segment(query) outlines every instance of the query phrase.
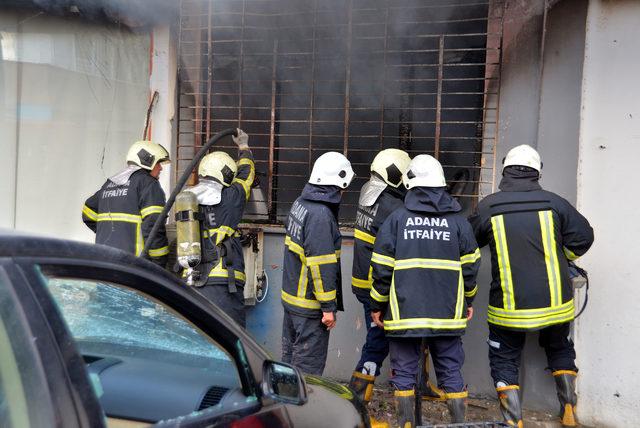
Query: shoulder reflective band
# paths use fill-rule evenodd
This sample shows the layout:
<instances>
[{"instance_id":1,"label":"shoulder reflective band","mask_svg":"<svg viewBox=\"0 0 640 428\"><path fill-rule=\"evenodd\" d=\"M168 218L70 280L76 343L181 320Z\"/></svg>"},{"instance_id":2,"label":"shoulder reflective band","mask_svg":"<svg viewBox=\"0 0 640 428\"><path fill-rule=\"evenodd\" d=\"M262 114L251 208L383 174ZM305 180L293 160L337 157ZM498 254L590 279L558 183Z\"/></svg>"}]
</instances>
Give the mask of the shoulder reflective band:
<instances>
[{"instance_id":1,"label":"shoulder reflective band","mask_svg":"<svg viewBox=\"0 0 640 428\"><path fill-rule=\"evenodd\" d=\"M143 219L147 216L153 214L159 214L163 211L163 207L158 205L153 205L155 206L150 206L143 208L140 212L141 216Z\"/></svg>"},{"instance_id":2,"label":"shoulder reflective band","mask_svg":"<svg viewBox=\"0 0 640 428\"><path fill-rule=\"evenodd\" d=\"M237 183L241 184L245 192L246 198L248 200L250 196L251 189L251 185L253 184L255 177L255 167L254 162L250 159L246 158L242 158L237 162L237 166L240 167L245 165L250 167L250 171L247 179L234 178L233 183Z\"/></svg>"},{"instance_id":3,"label":"shoulder reflective band","mask_svg":"<svg viewBox=\"0 0 640 428\"><path fill-rule=\"evenodd\" d=\"M390 267L394 267L395 263L395 259L391 257L387 256L374 252L372 254L371 262L383 265Z\"/></svg>"},{"instance_id":4,"label":"shoulder reflective band","mask_svg":"<svg viewBox=\"0 0 640 428\"><path fill-rule=\"evenodd\" d=\"M93 210L86 205L84 205L83 208L82 213L88 218L93 221L96 221L98 217L98 214Z\"/></svg>"},{"instance_id":5,"label":"shoulder reflective band","mask_svg":"<svg viewBox=\"0 0 640 428\"><path fill-rule=\"evenodd\" d=\"M464 264L473 263L480 259L481 257L480 250L478 247L473 253L464 255L460 258L461 263Z\"/></svg>"},{"instance_id":6,"label":"shoulder reflective band","mask_svg":"<svg viewBox=\"0 0 640 428\"><path fill-rule=\"evenodd\" d=\"M549 284L551 307L555 307L562 303L561 280L560 271L558 261L554 225L553 214L551 210L538 212L540 221L542 241L543 245L546 267Z\"/></svg>"},{"instance_id":7,"label":"shoulder reflective band","mask_svg":"<svg viewBox=\"0 0 640 428\"><path fill-rule=\"evenodd\" d=\"M503 296L503 308L511 310L515 309L515 300L513 292L513 286L511 270L503 215L499 215L491 218L492 227L494 238L500 276L501 285Z\"/></svg>"},{"instance_id":8,"label":"shoulder reflective band","mask_svg":"<svg viewBox=\"0 0 640 428\"><path fill-rule=\"evenodd\" d=\"M368 243L373 244L375 243L376 237L368 233L358 229L354 229L354 238Z\"/></svg>"}]
</instances>

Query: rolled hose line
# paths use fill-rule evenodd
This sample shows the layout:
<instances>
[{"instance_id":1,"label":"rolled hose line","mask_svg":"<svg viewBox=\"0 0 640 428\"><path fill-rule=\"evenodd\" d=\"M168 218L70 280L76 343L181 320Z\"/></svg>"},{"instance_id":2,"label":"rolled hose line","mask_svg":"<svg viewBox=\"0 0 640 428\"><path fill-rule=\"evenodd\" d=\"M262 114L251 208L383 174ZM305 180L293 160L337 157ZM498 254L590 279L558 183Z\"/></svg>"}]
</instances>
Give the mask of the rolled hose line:
<instances>
[{"instance_id":1,"label":"rolled hose line","mask_svg":"<svg viewBox=\"0 0 640 428\"><path fill-rule=\"evenodd\" d=\"M208 140L194 157L191 161L178 181L175 187L167 201L162 211L158 217L151 231L148 236L143 249L139 257L143 257L148 253L150 244L153 240L152 238L156 235L166 218L174 203L177 195L182 189L186 183L194 169L200 161L207 153L213 145L221 139L227 136L237 136L237 129L233 128L231 129L227 129L217 133Z\"/></svg>"}]
</instances>

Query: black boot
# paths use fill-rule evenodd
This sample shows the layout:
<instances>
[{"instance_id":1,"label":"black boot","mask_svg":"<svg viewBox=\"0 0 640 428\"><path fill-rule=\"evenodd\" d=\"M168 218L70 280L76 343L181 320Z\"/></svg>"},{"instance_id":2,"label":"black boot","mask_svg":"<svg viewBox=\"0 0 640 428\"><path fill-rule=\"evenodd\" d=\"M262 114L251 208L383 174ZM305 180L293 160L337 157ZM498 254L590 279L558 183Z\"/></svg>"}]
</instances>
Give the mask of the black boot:
<instances>
[{"instance_id":1,"label":"black boot","mask_svg":"<svg viewBox=\"0 0 640 428\"><path fill-rule=\"evenodd\" d=\"M398 426L401 428L411 428L415 427L415 406L416 402L414 390L395 390L394 395L396 400L397 416Z\"/></svg>"},{"instance_id":2,"label":"black boot","mask_svg":"<svg viewBox=\"0 0 640 428\"><path fill-rule=\"evenodd\" d=\"M429 348L422 344L423 359L421 359L422 365L422 370L419 379L419 389L422 400L437 401L445 401L445 392L438 388L429 381L429 370L430 366L429 359Z\"/></svg>"},{"instance_id":3,"label":"black boot","mask_svg":"<svg viewBox=\"0 0 640 428\"><path fill-rule=\"evenodd\" d=\"M554 372L553 375L555 380L558 398L560 403L560 412L561 422L563 426L572 427L577 426L577 423L575 414L577 402L577 395L575 391L575 383L577 375L577 372L570 370L560 370Z\"/></svg>"},{"instance_id":4,"label":"black boot","mask_svg":"<svg viewBox=\"0 0 640 428\"><path fill-rule=\"evenodd\" d=\"M506 423L510 426L514 426L519 428L523 428L522 413L519 395L519 385L507 385L509 386L499 387L496 388L498 395L501 411Z\"/></svg>"},{"instance_id":5,"label":"black boot","mask_svg":"<svg viewBox=\"0 0 640 428\"><path fill-rule=\"evenodd\" d=\"M356 371L354 371L348 386L349 386L363 402L366 406L372 398L375 375L369 375Z\"/></svg>"},{"instance_id":6,"label":"black boot","mask_svg":"<svg viewBox=\"0 0 640 428\"><path fill-rule=\"evenodd\" d=\"M466 402L468 394L465 390L464 392L454 393L446 393L446 400L447 404L451 417L451 423L465 423L466 409L467 404Z\"/></svg>"}]
</instances>

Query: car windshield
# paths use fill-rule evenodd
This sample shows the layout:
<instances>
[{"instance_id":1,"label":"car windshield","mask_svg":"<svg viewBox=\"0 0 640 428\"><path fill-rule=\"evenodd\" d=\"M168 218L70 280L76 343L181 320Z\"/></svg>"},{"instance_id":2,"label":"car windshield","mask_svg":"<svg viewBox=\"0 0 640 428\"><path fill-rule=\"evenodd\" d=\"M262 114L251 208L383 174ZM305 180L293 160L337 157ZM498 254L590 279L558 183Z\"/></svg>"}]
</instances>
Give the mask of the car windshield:
<instances>
[{"instance_id":1,"label":"car windshield","mask_svg":"<svg viewBox=\"0 0 640 428\"><path fill-rule=\"evenodd\" d=\"M229 360L228 356L215 344L180 316L152 299L133 290L112 284L63 278L49 278L47 283L50 291L62 312L69 328L84 354L95 353L125 356L138 356L161 355L163 359L180 360L188 360L191 364L194 360L203 360L211 362L211 358L218 360Z\"/></svg>"}]
</instances>

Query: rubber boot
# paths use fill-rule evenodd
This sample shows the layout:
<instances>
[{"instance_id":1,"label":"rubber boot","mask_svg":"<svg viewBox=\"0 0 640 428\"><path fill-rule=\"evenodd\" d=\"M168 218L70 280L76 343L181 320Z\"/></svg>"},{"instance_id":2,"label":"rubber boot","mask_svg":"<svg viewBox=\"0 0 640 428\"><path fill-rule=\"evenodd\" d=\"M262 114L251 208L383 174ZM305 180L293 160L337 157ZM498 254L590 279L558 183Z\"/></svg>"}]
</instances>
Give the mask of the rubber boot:
<instances>
[{"instance_id":1,"label":"rubber boot","mask_svg":"<svg viewBox=\"0 0 640 428\"><path fill-rule=\"evenodd\" d=\"M499 387L496 388L498 395L500 405L500 409L504 418L506 424L510 426L514 426L519 428L523 428L522 412L519 395L519 385L507 385L509 386Z\"/></svg>"},{"instance_id":2,"label":"rubber boot","mask_svg":"<svg viewBox=\"0 0 640 428\"><path fill-rule=\"evenodd\" d=\"M369 403L372 397L375 378L377 378L373 375L369 375L356 371L354 371L348 386L349 386L363 402L366 406Z\"/></svg>"},{"instance_id":3,"label":"rubber boot","mask_svg":"<svg viewBox=\"0 0 640 428\"><path fill-rule=\"evenodd\" d=\"M577 426L576 415L577 395L575 391L575 383L577 375L577 372L569 370L560 370L553 373L556 385L557 393L560 404L560 413L562 426L573 427Z\"/></svg>"},{"instance_id":4,"label":"rubber boot","mask_svg":"<svg viewBox=\"0 0 640 428\"><path fill-rule=\"evenodd\" d=\"M463 392L453 393L446 393L446 400L449 411L451 418L451 422L455 424L458 423L465 423L468 391L464 391Z\"/></svg>"},{"instance_id":5,"label":"rubber boot","mask_svg":"<svg viewBox=\"0 0 640 428\"><path fill-rule=\"evenodd\" d=\"M422 375L420 379L419 389L422 400L435 401L445 401L446 399L444 391L438 388L430 382L429 377L430 366L429 359L429 349L423 345L422 351L424 359L422 367Z\"/></svg>"},{"instance_id":6,"label":"rubber boot","mask_svg":"<svg viewBox=\"0 0 640 428\"><path fill-rule=\"evenodd\" d=\"M397 415L398 427L403 428L411 428L415 427L415 406L416 402L414 390L396 390L394 394L396 401Z\"/></svg>"}]
</instances>

